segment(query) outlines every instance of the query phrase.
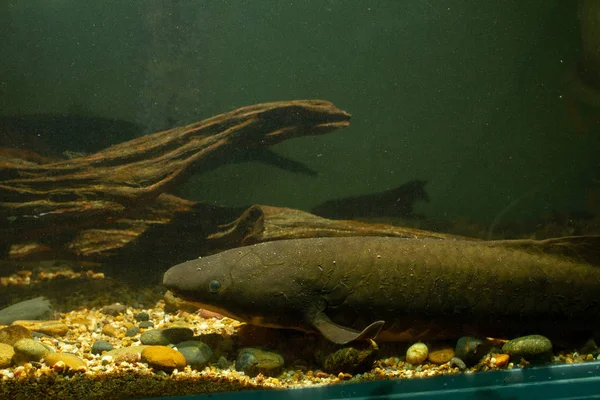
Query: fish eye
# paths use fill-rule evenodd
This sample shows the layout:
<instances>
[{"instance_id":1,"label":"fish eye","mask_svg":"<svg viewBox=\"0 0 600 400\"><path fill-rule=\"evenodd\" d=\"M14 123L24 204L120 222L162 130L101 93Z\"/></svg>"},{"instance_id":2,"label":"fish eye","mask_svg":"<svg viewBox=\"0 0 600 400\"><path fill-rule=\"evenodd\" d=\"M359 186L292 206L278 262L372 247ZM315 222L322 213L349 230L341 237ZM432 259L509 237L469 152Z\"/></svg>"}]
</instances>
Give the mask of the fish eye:
<instances>
[{"instance_id":1,"label":"fish eye","mask_svg":"<svg viewBox=\"0 0 600 400\"><path fill-rule=\"evenodd\" d=\"M212 280L208 285L209 291L212 293L216 293L220 290L221 286L221 283L217 280Z\"/></svg>"}]
</instances>

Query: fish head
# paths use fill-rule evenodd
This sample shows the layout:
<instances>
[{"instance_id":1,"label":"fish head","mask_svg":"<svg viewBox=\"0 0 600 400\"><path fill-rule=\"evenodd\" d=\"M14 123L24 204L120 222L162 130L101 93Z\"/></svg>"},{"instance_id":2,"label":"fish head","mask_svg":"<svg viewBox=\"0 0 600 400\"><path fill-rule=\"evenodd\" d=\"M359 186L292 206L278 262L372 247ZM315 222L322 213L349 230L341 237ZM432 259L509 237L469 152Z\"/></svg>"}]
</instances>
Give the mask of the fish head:
<instances>
[{"instance_id":1,"label":"fish head","mask_svg":"<svg viewBox=\"0 0 600 400\"><path fill-rule=\"evenodd\" d=\"M177 296L204 309L210 310L237 320L251 323L255 325L275 327L292 325L301 330L307 307L314 305L316 297L303 277L301 266L297 264L300 258L296 255L277 250L277 244L266 245L262 243L255 245L233 249L173 266L164 274L163 284Z\"/></svg>"},{"instance_id":2,"label":"fish head","mask_svg":"<svg viewBox=\"0 0 600 400\"><path fill-rule=\"evenodd\" d=\"M231 290L232 280L230 273L230 266L221 262L220 257L208 256L176 265L167 270L163 277L163 285L167 287L174 295L198 306L238 320L245 320L239 315L234 315L231 311L224 308L220 305L227 303L228 294Z\"/></svg>"}]
</instances>

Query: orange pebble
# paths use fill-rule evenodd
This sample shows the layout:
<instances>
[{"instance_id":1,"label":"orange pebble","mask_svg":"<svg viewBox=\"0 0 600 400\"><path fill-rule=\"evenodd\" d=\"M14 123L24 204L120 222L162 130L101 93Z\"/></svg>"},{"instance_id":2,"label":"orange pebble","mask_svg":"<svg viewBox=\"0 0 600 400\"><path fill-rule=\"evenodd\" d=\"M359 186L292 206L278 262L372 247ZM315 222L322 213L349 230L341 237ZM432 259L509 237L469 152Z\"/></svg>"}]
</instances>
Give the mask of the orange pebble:
<instances>
[{"instance_id":1,"label":"orange pebble","mask_svg":"<svg viewBox=\"0 0 600 400\"><path fill-rule=\"evenodd\" d=\"M495 363L497 367L503 368L504 367L508 364L510 357L508 354L496 354L494 357L496 361Z\"/></svg>"}]
</instances>

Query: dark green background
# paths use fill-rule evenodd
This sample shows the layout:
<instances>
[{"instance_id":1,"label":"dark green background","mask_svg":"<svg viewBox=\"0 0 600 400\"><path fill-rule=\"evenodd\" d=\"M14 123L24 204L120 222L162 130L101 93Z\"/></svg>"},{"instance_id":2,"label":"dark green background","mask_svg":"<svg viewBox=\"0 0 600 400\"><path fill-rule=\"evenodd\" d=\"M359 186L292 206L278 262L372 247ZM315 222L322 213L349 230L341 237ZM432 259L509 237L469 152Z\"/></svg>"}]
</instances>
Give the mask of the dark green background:
<instances>
[{"instance_id":1,"label":"dark green background","mask_svg":"<svg viewBox=\"0 0 600 400\"><path fill-rule=\"evenodd\" d=\"M390 189L412 179L427 179L432 202L419 208L433 217L463 217L489 220L518 197L524 196L510 212L513 217L539 216L556 209L584 210L586 194L598 187L600 134L576 135L562 98L565 76L576 60L579 42L575 2L556 0L504 0L480 2L463 0L291 1L119 1L31 0L0 5L0 108L3 115L49 112L82 112L134 121L148 132L195 121L248 104L285 99L318 98L330 100L353 115L351 127L323 137L299 139L276 146L274 150L319 170L319 177L302 176L257 163L231 165L190 180L182 192L187 198L232 205L258 203L307 208L327 199ZM85 134L64 146L70 150Z\"/></svg>"}]
</instances>

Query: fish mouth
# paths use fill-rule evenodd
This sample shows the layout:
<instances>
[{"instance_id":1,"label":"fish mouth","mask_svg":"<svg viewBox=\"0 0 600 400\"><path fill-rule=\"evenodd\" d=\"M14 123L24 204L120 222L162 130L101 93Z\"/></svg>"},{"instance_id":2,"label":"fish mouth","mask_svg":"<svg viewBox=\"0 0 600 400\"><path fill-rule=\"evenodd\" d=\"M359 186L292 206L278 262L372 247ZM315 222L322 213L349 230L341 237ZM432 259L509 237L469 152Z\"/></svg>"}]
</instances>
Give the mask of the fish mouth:
<instances>
[{"instance_id":1,"label":"fish mouth","mask_svg":"<svg viewBox=\"0 0 600 400\"><path fill-rule=\"evenodd\" d=\"M183 300L187 303L191 304L199 309L206 310L210 311L235 320L243 322L248 322L249 318L243 317L217 305L213 304L207 303L182 296L178 295L177 293L173 293L176 297Z\"/></svg>"},{"instance_id":2,"label":"fish mouth","mask_svg":"<svg viewBox=\"0 0 600 400\"><path fill-rule=\"evenodd\" d=\"M196 301L192 300L186 300L190 303L202 309L210 311L224 316L235 320L243 322L247 322L249 318L246 318L231 312L228 310L220 307L213 304L209 304Z\"/></svg>"},{"instance_id":3,"label":"fish mouth","mask_svg":"<svg viewBox=\"0 0 600 400\"><path fill-rule=\"evenodd\" d=\"M198 278L196 269L188 262L171 267L164 274L162 284L173 293L182 298L188 297L188 293L198 292L198 287L201 282Z\"/></svg>"},{"instance_id":4,"label":"fish mouth","mask_svg":"<svg viewBox=\"0 0 600 400\"><path fill-rule=\"evenodd\" d=\"M180 297L177 293L179 292L178 288L178 284L181 280L177 278L177 274L175 273L174 268L171 268L165 272L163 276L163 280L162 282L163 286L164 286L175 295L178 297Z\"/></svg>"}]
</instances>

